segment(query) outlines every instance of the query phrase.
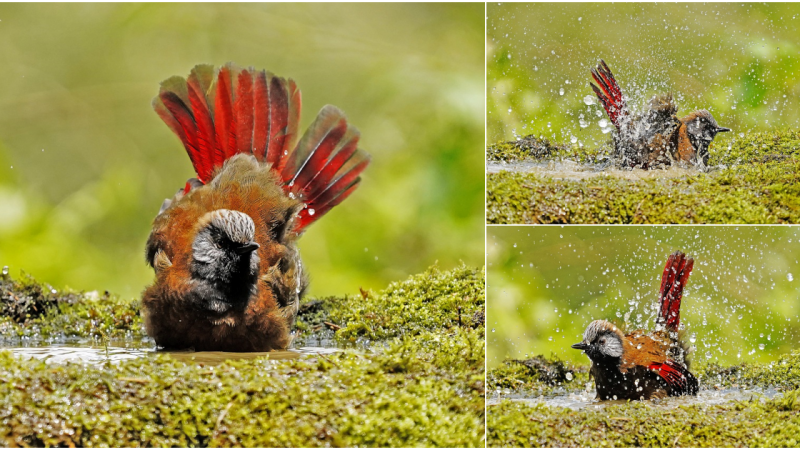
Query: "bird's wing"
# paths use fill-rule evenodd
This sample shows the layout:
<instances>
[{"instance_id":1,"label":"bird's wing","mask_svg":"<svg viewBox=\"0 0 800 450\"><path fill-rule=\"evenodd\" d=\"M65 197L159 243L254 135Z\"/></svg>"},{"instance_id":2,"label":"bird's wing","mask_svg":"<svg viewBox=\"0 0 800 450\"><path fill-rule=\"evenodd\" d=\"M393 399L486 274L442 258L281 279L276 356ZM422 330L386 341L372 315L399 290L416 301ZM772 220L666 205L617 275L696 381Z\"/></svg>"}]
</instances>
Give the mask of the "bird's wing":
<instances>
[{"instance_id":1,"label":"bird's wing","mask_svg":"<svg viewBox=\"0 0 800 450\"><path fill-rule=\"evenodd\" d=\"M298 143L301 94L294 81L281 78L263 70L241 69L230 63L216 70L210 65L195 65L187 79L173 77L162 82L160 92L153 102L153 108L183 143L201 182L206 184L230 157L239 153L253 154L259 161L271 164L272 170L279 176L286 194L305 203L293 230L298 233L350 195L359 184L361 172L369 165L369 156L357 147L360 132L348 123L342 111L330 105L324 107ZM186 192L192 187L187 184Z\"/></svg>"},{"instance_id":2,"label":"bird's wing","mask_svg":"<svg viewBox=\"0 0 800 450\"><path fill-rule=\"evenodd\" d=\"M602 59L599 64L595 68L591 70L592 77L600 87L590 83L594 91L607 113L613 124L620 130L624 118L630 114L629 113L626 102L621 90L612 73L604 61Z\"/></svg>"},{"instance_id":3,"label":"bird's wing","mask_svg":"<svg viewBox=\"0 0 800 450\"><path fill-rule=\"evenodd\" d=\"M677 251L669 256L662 275L662 281L660 289L660 296L659 311L657 323L664 325L669 331L677 331L679 326L680 318L679 314L681 301L685 284L693 268L693 258L687 258L685 254L679 251Z\"/></svg>"},{"instance_id":4,"label":"bird's wing","mask_svg":"<svg viewBox=\"0 0 800 450\"><path fill-rule=\"evenodd\" d=\"M648 366L649 369L657 373L667 384L670 387L671 391L680 395L689 394L693 395L697 393L698 387L698 382L694 375L690 373L688 369L682 365L668 358L664 363L655 363Z\"/></svg>"}]
</instances>

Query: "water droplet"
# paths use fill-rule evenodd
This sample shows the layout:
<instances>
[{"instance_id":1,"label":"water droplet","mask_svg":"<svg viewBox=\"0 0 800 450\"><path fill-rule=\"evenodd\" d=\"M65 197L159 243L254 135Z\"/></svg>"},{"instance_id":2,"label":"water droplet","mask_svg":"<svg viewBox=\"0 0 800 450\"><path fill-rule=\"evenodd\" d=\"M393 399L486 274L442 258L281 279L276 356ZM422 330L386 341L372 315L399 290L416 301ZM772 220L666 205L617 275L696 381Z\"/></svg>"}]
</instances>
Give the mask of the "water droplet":
<instances>
[{"instance_id":1,"label":"water droplet","mask_svg":"<svg viewBox=\"0 0 800 450\"><path fill-rule=\"evenodd\" d=\"M788 281L793 281L793 277L792 273L788 273L787 276Z\"/></svg>"},{"instance_id":2,"label":"water droplet","mask_svg":"<svg viewBox=\"0 0 800 450\"><path fill-rule=\"evenodd\" d=\"M495 328L492 328L492 333L496 332L495 331Z\"/></svg>"},{"instance_id":3,"label":"water droplet","mask_svg":"<svg viewBox=\"0 0 800 450\"><path fill-rule=\"evenodd\" d=\"M583 100L586 105L592 105L596 104L596 100L595 96L590 95L586 95Z\"/></svg>"},{"instance_id":4,"label":"water droplet","mask_svg":"<svg viewBox=\"0 0 800 450\"><path fill-rule=\"evenodd\" d=\"M508 108L508 113L511 114L513 110L511 109L513 108Z\"/></svg>"},{"instance_id":5,"label":"water droplet","mask_svg":"<svg viewBox=\"0 0 800 450\"><path fill-rule=\"evenodd\" d=\"M598 121L598 125L602 128L606 128L608 125L608 121L604 118L603 118Z\"/></svg>"},{"instance_id":6,"label":"water droplet","mask_svg":"<svg viewBox=\"0 0 800 450\"><path fill-rule=\"evenodd\" d=\"M578 139L576 136L571 136L570 141L570 142L574 144L577 143Z\"/></svg>"},{"instance_id":7,"label":"water droplet","mask_svg":"<svg viewBox=\"0 0 800 450\"><path fill-rule=\"evenodd\" d=\"M538 66L534 66L533 69L534 71L538 71Z\"/></svg>"},{"instance_id":8,"label":"water droplet","mask_svg":"<svg viewBox=\"0 0 800 450\"><path fill-rule=\"evenodd\" d=\"M315 214L315 210L313 209L309 209L308 211L310 216L313 216Z\"/></svg>"},{"instance_id":9,"label":"water droplet","mask_svg":"<svg viewBox=\"0 0 800 450\"><path fill-rule=\"evenodd\" d=\"M559 94L563 96L565 92L565 91L562 87L559 91Z\"/></svg>"},{"instance_id":10,"label":"water droplet","mask_svg":"<svg viewBox=\"0 0 800 450\"><path fill-rule=\"evenodd\" d=\"M7 275L9 272L9 267L7 266L3 266L2 273L3 275Z\"/></svg>"},{"instance_id":11,"label":"water droplet","mask_svg":"<svg viewBox=\"0 0 800 450\"><path fill-rule=\"evenodd\" d=\"M763 344L759 344L759 348L760 350L764 350L765 348L765 344L761 343Z\"/></svg>"},{"instance_id":12,"label":"water droplet","mask_svg":"<svg viewBox=\"0 0 800 450\"><path fill-rule=\"evenodd\" d=\"M568 381L571 381L573 378L573 376L571 372L567 372L565 376Z\"/></svg>"}]
</instances>

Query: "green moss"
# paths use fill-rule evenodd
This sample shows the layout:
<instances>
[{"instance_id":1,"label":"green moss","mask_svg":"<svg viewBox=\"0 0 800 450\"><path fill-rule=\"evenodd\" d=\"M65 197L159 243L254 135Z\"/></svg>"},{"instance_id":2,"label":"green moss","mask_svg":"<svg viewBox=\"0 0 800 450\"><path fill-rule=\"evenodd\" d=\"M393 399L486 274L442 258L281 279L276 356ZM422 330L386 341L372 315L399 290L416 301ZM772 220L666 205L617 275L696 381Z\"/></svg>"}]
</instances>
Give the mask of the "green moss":
<instances>
[{"instance_id":1,"label":"green moss","mask_svg":"<svg viewBox=\"0 0 800 450\"><path fill-rule=\"evenodd\" d=\"M578 180L555 179L531 173L500 172L487 174L487 223L795 223L800 222L800 131L790 130L751 134L733 142L728 149L720 150L712 148L710 165L719 167L708 172L676 178L650 178L633 181L609 176ZM585 151L572 158L580 162L590 161L594 157L590 151Z\"/></svg>"},{"instance_id":2,"label":"green moss","mask_svg":"<svg viewBox=\"0 0 800 450\"><path fill-rule=\"evenodd\" d=\"M50 364L35 360L22 360L6 352L0 352L0 416L0 444L8 446L236 446L259 447L292 446L429 446L472 447L484 445L484 325L470 320L484 302L483 270L461 267L445 272L435 267L377 293L305 301L299 324L307 336L319 326L341 345L365 336L377 340L366 350L349 350L326 356L307 356L298 360L270 361L266 358L231 361L211 367L198 363L177 361L165 353L98 367L79 364ZM110 296L92 300L77 294L78 302L62 302L42 316L19 323L7 319L3 332L16 336L37 330L38 336L53 332L70 320L84 321L83 316L94 310L102 327L68 326L64 332L81 337L142 334L139 318L123 323L102 315L128 311L138 318L138 302L120 300Z\"/></svg>"},{"instance_id":3,"label":"green moss","mask_svg":"<svg viewBox=\"0 0 800 450\"><path fill-rule=\"evenodd\" d=\"M444 272L433 266L423 273L411 277L405 281L392 283L384 290L376 293L364 291L357 295L321 299L321 310L310 317L301 317L302 327L308 329L325 322L342 327L336 333L336 338L354 341L361 337L373 340L381 340L406 334L418 334L425 331L470 328L484 325L476 317L484 308L485 299L484 286L485 270L463 266Z\"/></svg>"},{"instance_id":4,"label":"green moss","mask_svg":"<svg viewBox=\"0 0 800 450\"><path fill-rule=\"evenodd\" d=\"M749 400L716 405L695 404L669 408L655 406L650 402L636 402L606 407L599 410L589 409L577 410L504 400L487 408L487 441L489 447L612 447L623 446L646 447L729 447L734 446L757 447L795 447L799 444L800 416L800 352L794 352L768 364L746 364L725 368L713 365L698 368L695 372L704 388L739 387L773 387L784 391L783 396L770 400L755 397ZM511 360L487 373L487 381L490 392L503 395L533 393L537 395L552 393L554 384L542 378L540 371L530 370L518 361ZM557 386L570 391L583 389L588 379L585 368L571 368L576 375L572 379L559 382ZM559 363L539 358L542 366Z\"/></svg>"},{"instance_id":5,"label":"green moss","mask_svg":"<svg viewBox=\"0 0 800 450\"><path fill-rule=\"evenodd\" d=\"M549 395L557 388L577 389L589 380L587 367L577 367L563 362L557 358L549 360L542 356L537 356L527 360L507 360L498 368L491 370L487 373L487 388L490 393L535 393L535 395Z\"/></svg>"},{"instance_id":6,"label":"green moss","mask_svg":"<svg viewBox=\"0 0 800 450\"><path fill-rule=\"evenodd\" d=\"M57 290L48 285L39 283L31 277L23 275L21 280L12 279L7 273L0 274L0 301L3 307L0 317L0 338L6 341L13 341L22 338L44 338L57 336L91 338L120 339L141 338L145 336L140 314L138 301L120 298L107 292L100 294L95 291L87 293L76 292L71 290Z\"/></svg>"},{"instance_id":7,"label":"green moss","mask_svg":"<svg viewBox=\"0 0 800 450\"><path fill-rule=\"evenodd\" d=\"M546 138L530 135L514 141L509 141L493 144L487 147L486 157L488 161L501 162L507 162L525 160L569 159L581 163L593 163L608 159L612 149L610 142L598 148L591 148L573 145L553 143Z\"/></svg>"}]
</instances>

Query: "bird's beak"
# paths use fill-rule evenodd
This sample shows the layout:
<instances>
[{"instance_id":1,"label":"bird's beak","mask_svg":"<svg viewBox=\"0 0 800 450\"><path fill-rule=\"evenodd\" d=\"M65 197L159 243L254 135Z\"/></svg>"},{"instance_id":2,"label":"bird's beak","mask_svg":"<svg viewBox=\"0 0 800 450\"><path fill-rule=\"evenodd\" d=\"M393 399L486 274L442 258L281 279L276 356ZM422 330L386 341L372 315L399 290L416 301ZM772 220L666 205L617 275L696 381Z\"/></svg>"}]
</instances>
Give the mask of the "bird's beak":
<instances>
[{"instance_id":1,"label":"bird's beak","mask_svg":"<svg viewBox=\"0 0 800 450\"><path fill-rule=\"evenodd\" d=\"M581 342L582 343L573 344L571 347L571 348L581 350L585 350L589 347L587 343Z\"/></svg>"},{"instance_id":2,"label":"bird's beak","mask_svg":"<svg viewBox=\"0 0 800 450\"><path fill-rule=\"evenodd\" d=\"M716 130L716 132L728 132L732 130L729 128L722 127L718 127Z\"/></svg>"},{"instance_id":3,"label":"bird's beak","mask_svg":"<svg viewBox=\"0 0 800 450\"><path fill-rule=\"evenodd\" d=\"M237 245L233 249L234 252L238 254L246 254L256 250L261 246L256 242L252 241L247 243Z\"/></svg>"}]
</instances>

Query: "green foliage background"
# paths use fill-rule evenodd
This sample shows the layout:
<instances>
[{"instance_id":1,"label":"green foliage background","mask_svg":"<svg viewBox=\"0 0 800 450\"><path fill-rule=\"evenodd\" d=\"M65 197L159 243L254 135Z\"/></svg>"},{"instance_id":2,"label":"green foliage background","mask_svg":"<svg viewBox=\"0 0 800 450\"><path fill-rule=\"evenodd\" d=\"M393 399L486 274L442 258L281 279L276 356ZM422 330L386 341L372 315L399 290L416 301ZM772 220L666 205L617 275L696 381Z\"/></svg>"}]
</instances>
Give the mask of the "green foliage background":
<instances>
[{"instance_id":1,"label":"green foliage background","mask_svg":"<svg viewBox=\"0 0 800 450\"><path fill-rule=\"evenodd\" d=\"M609 139L601 132L598 121L605 116L600 105L587 106L582 99L592 94L590 70L601 58L606 61L632 103L640 105L658 92L674 92L681 116L695 109L709 109L721 125L733 128L734 132L721 135L714 142L719 149L743 132L765 130L781 125L796 125L800 117L800 80L797 75L800 71L800 13L795 5L778 3L712 3L708 4L580 3L487 3L487 137L489 142L511 139L516 135L540 134L559 142L568 142L574 137L579 143L594 146ZM583 129L579 124L581 113L589 125Z\"/></svg>"},{"instance_id":2,"label":"green foliage background","mask_svg":"<svg viewBox=\"0 0 800 450\"><path fill-rule=\"evenodd\" d=\"M571 349L570 345L579 342L587 325L594 319L607 319L629 331L640 328L652 329L663 268L669 254L680 249L696 260L685 290L681 308L681 325L688 337L694 336L692 359L696 362L710 362L731 365L746 361L771 361L797 347L800 331L800 233L798 227L774 226L539 226L529 227L488 227L487 236L487 364L494 368L505 358L523 358L541 354L581 364L590 362L582 352Z\"/></svg>"},{"instance_id":3,"label":"green foliage background","mask_svg":"<svg viewBox=\"0 0 800 450\"><path fill-rule=\"evenodd\" d=\"M303 93L303 129L325 103L337 105L362 132L361 146L374 157L358 191L308 231L299 244L312 280L312 296L349 292L358 287L377 288L423 270L437 260L445 268L460 262L480 266L483 256L483 207L484 5L338 4L4 4L0 6L0 67L4 68L0 88L0 263L33 274L38 280L79 289L107 289L125 296L137 296L153 275L144 263L143 248L152 220L164 198L171 197L194 173L182 146L149 107L161 80L173 75L186 76L195 64L236 62L295 79Z\"/></svg>"}]
</instances>

